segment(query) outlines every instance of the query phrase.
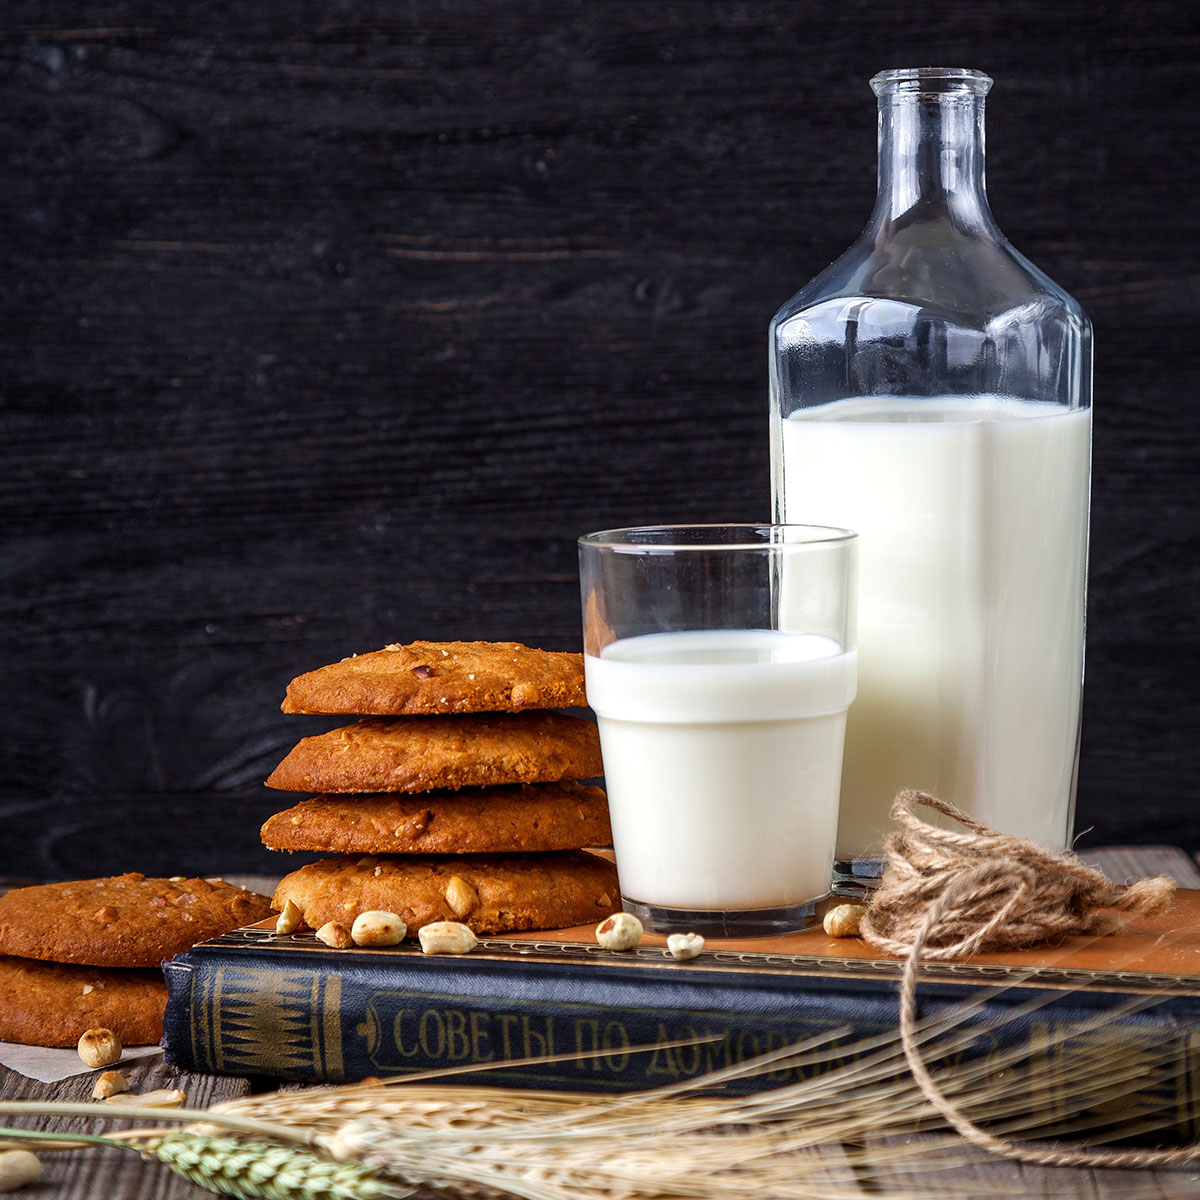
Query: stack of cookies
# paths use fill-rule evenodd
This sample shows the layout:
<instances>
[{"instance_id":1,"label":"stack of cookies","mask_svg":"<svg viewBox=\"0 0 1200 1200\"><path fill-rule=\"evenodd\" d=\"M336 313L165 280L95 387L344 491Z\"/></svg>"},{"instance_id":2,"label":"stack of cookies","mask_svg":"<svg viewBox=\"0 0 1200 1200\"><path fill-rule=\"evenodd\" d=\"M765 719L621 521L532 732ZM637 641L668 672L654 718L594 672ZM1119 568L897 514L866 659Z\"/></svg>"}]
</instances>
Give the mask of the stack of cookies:
<instances>
[{"instance_id":1,"label":"stack of cookies","mask_svg":"<svg viewBox=\"0 0 1200 1200\"><path fill-rule=\"evenodd\" d=\"M126 1046L159 1042L167 990L159 964L202 940L266 918L271 912L268 899L218 880L146 878L138 873L123 876L12 889L0 897L0 1041L46 1046L74 1046L85 1031L96 1026L112 1030Z\"/></svg>"},{"instance_id":2,"label":"stack of cookies","mask_svg":"<svg viewBox=\"0 0 1200 1200\"><path fill-rule=\"evenodd\" d=\"M617 875L611 863L581 849L610 843L606 798L600 788L578 782L602 774L597 727L585 719L549 710L585 706L582 655L536 650L517 643L416 642L359 655L301 676L290 683L282 710L291 713L359 715L357 723L300 741L266 781L273 788L320 793L266 820L261 840L271 849L337 852L285 876L275 894L275 907L282 910L290 900L311 929L333 921L348 927L361 912L383 910L400 915L411 934L432 921L461 921L480 934L594 923L618 905Z\"/></svg>"}]
</instances>

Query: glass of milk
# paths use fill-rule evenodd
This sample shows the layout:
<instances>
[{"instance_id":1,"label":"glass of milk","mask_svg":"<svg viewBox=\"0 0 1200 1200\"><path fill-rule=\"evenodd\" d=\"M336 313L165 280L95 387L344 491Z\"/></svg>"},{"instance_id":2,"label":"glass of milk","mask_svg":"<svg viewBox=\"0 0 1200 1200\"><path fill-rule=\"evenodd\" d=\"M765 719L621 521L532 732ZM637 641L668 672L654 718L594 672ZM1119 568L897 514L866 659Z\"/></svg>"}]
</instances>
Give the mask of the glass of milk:
<instances>
[{"instance_id":1,"label":"glass of milk","mask_svg":"<svg viewBox=\"0 0 1200 1200\"><path fill-rule=\"evenodd\" d=\"M622 902L650 931L755 936L801 928L814 921L816 904L830 892L846 714L856 690L857 538L847 530L814 526L741 524L643 527L593 533L579 539L588 701L597 714Z\"/></svg>"}]
</instances>

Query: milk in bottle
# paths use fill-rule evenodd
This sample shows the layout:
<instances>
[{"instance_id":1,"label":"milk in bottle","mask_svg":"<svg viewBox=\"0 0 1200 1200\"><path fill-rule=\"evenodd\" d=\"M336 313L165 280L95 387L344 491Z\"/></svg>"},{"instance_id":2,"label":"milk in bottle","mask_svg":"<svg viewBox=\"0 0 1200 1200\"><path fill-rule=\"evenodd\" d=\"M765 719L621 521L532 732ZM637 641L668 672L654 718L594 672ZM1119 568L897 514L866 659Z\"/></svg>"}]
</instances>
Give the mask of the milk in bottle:
<instances>
[{"instance_id":1,"label":"milk in bottle","mask_svg":"<svg viewBox=\"0 0 1200 1200\"><path fill-rule=\"evenodd\" d=\"M1013 249L994 224L983 188L983 102L991 81L976 71L927 68L886 72L873 81L880 107L879 195L874 215L858 243L782 308L771 327L772 448L776 520L840 525L860 533L858 694L848 716L838 832L839 859L873 852L889 828L888 807L903 786L927 790L1000 829L1061 848L1070 838L1077 762L1082 683L1091 421L1091 328L1077 303Z\"/></svg>"}]
</instances>

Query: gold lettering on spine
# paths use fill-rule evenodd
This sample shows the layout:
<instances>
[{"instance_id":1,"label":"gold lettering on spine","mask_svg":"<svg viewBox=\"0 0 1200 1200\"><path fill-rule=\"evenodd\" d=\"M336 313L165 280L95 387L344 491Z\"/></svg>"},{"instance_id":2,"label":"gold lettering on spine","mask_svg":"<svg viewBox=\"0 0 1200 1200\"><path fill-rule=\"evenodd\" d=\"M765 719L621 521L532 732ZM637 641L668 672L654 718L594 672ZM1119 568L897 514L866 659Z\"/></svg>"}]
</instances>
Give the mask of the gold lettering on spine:
<instances>
[{"instance_id":1,"label":"gold lettering on spine","mask_svg":"<svg viewBox=\"0 0 1200 1200\"><path fill-rule=\"evenodd\" d=\"M465 1012L455 1009L448 1009L445 1013L444 1021L446 1033L447 1055L450 1062L467 1061L470 1057L471 1047L467 1032L467 1021Z\"/></svg>"},{"instance_id":2,"label":"gold lettering on spine","mask_svg":"<svg viewBox=\"0 0 1200 1200\"><path fill-rule=\"evenodd\" d=\"M500 1027L501 1045L501 1058L506 1059L517 1057L513 1050L512 1035L512 1026L517 1023L517 1017L510 1013L496 1013L495 1020Z\"/></svg>"},{"instance_id":3,"label":"gold lettering on spine","mask_svg":"<svg viewBox=\"0 0 1200 1200\"><path fill-rule=\"evenodd\" d=\"M343 1036L342 1007L342 977L331 973L326 979L323 994L323 1047L326 1071L329 1078L339 1080L345 1078L342 1036Z\"/></svg>"},{"instance_id":4,"label":"gold lettering on spine","mask_svg":"<svg viewBox=\"0 0 1200 1200\"><path fill-rule=\"evenodd\" d=\"M409 1018L410 1024L414 1024L412 1010L405 1008L401 1008L396 1013L393 1023L393 1041L400 1055L405 1058L414 1058L420 1053L420 1046L414 1031L413 1040L410 1046L405 1046L404 1035L404 1027L405 1019Z\"/></svg>"},{"instance_id":5,"label":"gold lettering on spine","mask_svg":"<svg viewBox=\"0 0 1200 1200\"><path fill-rule=\"evenodd\" d=\"M489 1044L490 1040L490 1020L488 1014L476 1011L472 1011L469 1018L471 1053L472 1060L478 1062L489 1062L493 1060L494 1056Z\"/></svg>"},{"instance_id":6,"label":"gold lettering on spine","mask_svg":"<svg viewBox=\"0 0 1200 1200\"><path fill-rule=\"evenodd\" d=\"M421 1050L427 1059L439 1059L444 1055L446 1044L446 1032L443 1020L439 1012L434 1009L426 1009L421 1015L418 1026L418 1037Z\"/></svg>"},{"instance_id":7,"label":"gold lettering on spine","mask_svg":"<svg viewBox=\"0 0 1200 1200\"><path fill-rule=\"evenodd\" d=\"M554 1040L553 1017L548 1015L543 1018L532 1018L527 1014L522 1014L521 1021L525 1057L538 1057L554 1054ZM534 1029L534 1021L541 1025L540 1029Z\"/></svg>"}]
</instances>

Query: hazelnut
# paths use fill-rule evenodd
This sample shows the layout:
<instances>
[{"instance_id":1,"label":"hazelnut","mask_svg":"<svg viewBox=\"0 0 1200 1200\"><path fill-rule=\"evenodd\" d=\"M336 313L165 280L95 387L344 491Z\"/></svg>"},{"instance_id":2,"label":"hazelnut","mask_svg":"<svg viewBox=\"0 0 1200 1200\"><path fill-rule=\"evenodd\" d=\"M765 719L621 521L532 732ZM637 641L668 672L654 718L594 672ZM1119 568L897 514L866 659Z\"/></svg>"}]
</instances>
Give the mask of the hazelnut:
<instances>
[{"instance_id":1,"label":"hazelnut","mask_svg":"<svg viewBox=\"0 0 1200 1200\"><path fill-rule=\"evenodd\" d=\"M396 913L382 910L370 910L357 915L351 928L351 937L354 945L362 947L393 946L399 944L407 933L406 923Z\"/></svg>"},{"instance_id":2,"label":"hazelnut","mask_svg":"<svg viewBox=\"0 0 1200 1200\"><path fill-rule=\"evenodd\" d=\"M77 1049L80 1059L88 1066L94 1068L110 1065L120 1060L122 1053L122 1045L118 1036L111 1030L101 1027L93 1027L84 1032L78 1042Z\"/></svg>"},{"instance_id":3,"label":"hazelnut","mask_svg":"<svg viewBox=\"0 0 1200 1200\"><path fill-rule=\"evenodd\" d=\"M422 951L426 954L467 954L479 944L473 931L467 925L457 922L441 921L424 925L417 932Z\"/></svg>"},{"instance_id":4,"label":"hazelnut","mask_svg":"<svg viewBox=\"0 0 1200 1200\"><path fill-rule=\"evenodd\" d=\"M828 936L838 938L855 936L859 935L861 919L866 910L865 905L855 904L842 904L830 909L823 917L823 929Z\"/></svg>"},{"instance_id":5,"label":"hazelnut","mask_svg":"<svg viewBox=\"0 0 1200 1200\"><path fill-rule=\"evenodd\" d=\"M322 925L316 932L316 938L332 948L339 949L348 948L352 943L351 931L343 924L333 921L329 921Z\"/></svg>"},{"instance_id":6,"label":"hazelnut","mask_svg":"<svg viewBox=\"0 0 1200 1200\"><path fill-rule=\"evenodd\" d=\"M478 894L470 884L458 875L454 875L449 881L445 890L445 900L456 917L461 918L467 916L478 906L479 900Z\"/></svg>"},{"instance_id":7,"label":"hazelnut","mask_svg":"<svg viewBox=\"0 0 1200 1200\"><path fill-rule=\"evenodd\" d=\"M303 915L301 910L290 897L286 902L276 922L276 934L289 934L295 931L302 922Z\"/></svg>"},{"instance_id":8,"label":"hazelnut","mask_svg":"<svg viewBox=\"0 0 1200 1200\"><path fill-rule=\"evenodd\" d=\"M100 1075L97 1079L93 1088L92 1095L94 1099L106 1099L117 1094L129 1092L130 1086L127 1077L119 1071L109 1070Z\"/></svg>"},{"instance_id":9,"label":"hazelnut","mask_svg":"<svg viewBox=\"0 0 1200 1200\"><path fill-rule=\"evenodd\" d=\"M677 960L682 961L692 959L698 956L704 950L705 940L702 936L692 932L669 934L667 941L667 947L671 955Z\"/></svg>"},{"instance_id":10,"label":"hazelnut","mask_svg":"<svg viewBox=\"0 0 1200 1200\"><path fill-rule=\"evenodd\" d=\"M643 926L638 918L626 912L619 912L611 915L596 926L595 937L600 946L606 949L617 951L629 950L637 946L643 934Z\"/></svg>"}]
</instances>

